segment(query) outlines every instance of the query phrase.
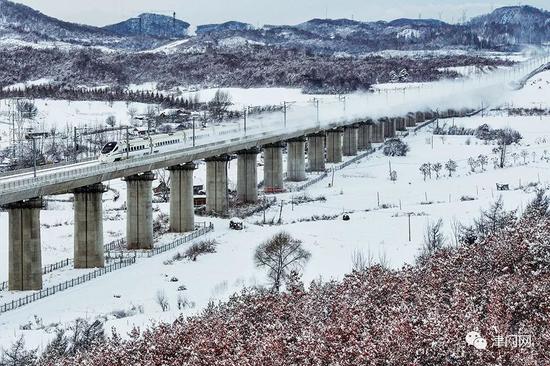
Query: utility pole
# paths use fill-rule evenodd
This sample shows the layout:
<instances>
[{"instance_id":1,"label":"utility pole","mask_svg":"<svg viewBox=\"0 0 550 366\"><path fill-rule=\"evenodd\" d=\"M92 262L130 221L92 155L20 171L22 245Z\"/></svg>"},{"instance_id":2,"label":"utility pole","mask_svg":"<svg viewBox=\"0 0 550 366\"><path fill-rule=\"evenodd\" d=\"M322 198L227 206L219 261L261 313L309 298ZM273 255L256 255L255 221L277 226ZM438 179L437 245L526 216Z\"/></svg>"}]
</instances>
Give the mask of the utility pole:
<instances>
[{"instance_id":1,"label":"utility pole","mask_svg":"<svg viewBox=\"0 0 550 366\"><path fill-rule=\"evenodd\" d=\"M282 222L282 213L284 204L284 200L281 200L280 210L278 223L281 224Z\"/></svg>"},{"instance_id":2,"label":"utility pole","mask_svg":"<svg viewBox=\"0 0 550 366\"><path fill-rule=\"evenodd\" d=\"M283 108L284 122L284 126L286 129L287 123L287 103L285 100L283 103Z\"/></svg>"},{"instance_id":3,"label":"utility pole","mask_svg":"<svg viewBox=\"0 0 550 366\"><path fill-rule=\"evenodd\" d=\"M315 98L314 97L314 102L316 106L316 112L317 124L320 125L319 107L319 99Z\"/></svg>"},{"instance_id":4,"label":"utility pole","mask_svg":"<svg viewBox=\"0 0 550 366\"><path fill-rule=\"evenodd\" d=\"M408 216L408 241L411 242L411 214L409 211Z\"/></svg>"},{"instance_id":5,"label":"utility pole","mask_svg":"<svg viewBox=\"0 0 550 366\"><path fill-rule=\"evenodd\" d=\"M247 119L248 107L246 107L243 112L244 120L244 133L246 137L247 129Z\"/></svg>"},{"instance_id":6,"label":"utility pole","mask_svg":"<svg viewBox=\"0 0 550 366\"><path fill-rule=\"evenodd\" d=\"M129 126L126 126L126 158L129 159L130 144L129 143Z\"/></svg>"},{"instance_id":7,"label":"utility pole","mask_svg":"<svg viewBox=\"0 0 550 366\"><path fill-rule=\"evenodd\" d=\"M195 121L195 117L193 115L192 120L192 139L193 147L195 147L196 133Z\"/></svg>"},{"instance_id":8,"label":"utility pole","mask_svg":"<svg viewBox=\"0 0 550 366\"><path fill-rule=\"evenodd\" d=\"M31 137L32 139L33 158L33 175L36 179L36 172L37 168L36 159L36 139L33 137Z\"/></svg>"},{"instance_id":9,"label":"utility pole","mask_svg":"<svg viewBox=\"0 0 550 366\"><path fill-rule=\"evenodd\" d=\"M73 140L74 146L74 161L76 164L78 157L78 150L77 133L77 126L73 127L73 136L74 142Z\"/></svg>"}]
</instances>

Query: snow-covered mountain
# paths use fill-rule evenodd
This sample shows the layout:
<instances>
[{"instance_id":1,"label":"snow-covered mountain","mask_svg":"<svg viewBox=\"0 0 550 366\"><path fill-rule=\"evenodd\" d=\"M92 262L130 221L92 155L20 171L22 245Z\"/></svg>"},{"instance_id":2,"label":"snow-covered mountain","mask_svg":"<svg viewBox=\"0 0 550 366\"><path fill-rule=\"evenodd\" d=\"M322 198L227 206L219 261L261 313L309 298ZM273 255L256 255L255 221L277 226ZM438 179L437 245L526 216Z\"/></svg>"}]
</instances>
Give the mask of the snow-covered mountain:
<instances>
[{"instance_id":1,"label":"snow-covered mountain","mask_svg":"<svg viewBox=\"0 0 550 366\"><path fill-rule=\"evenodd\" d=\"M468 25L479 36L491 41L495 45L537 44L550 41L550 12L529 6L512 6L497 9L490 14L477 17L471 20Z\"/></svg>"},{"instance_id":2,"label":"snow-covered mountain","mask_svg":"<svg viewBox=\"0 0 550 366\"><path fill-rule=\"evenodd\" d=\"M103 29L122 36L136 36L145 35L158 38L177 38L186 37L190 24L181 20L175 18L175 15L172 17L157 14L145 13L125 21L103 27Z\"/></svg>"},{"instance_id":3,"label":"snow-covered mountain","mask_svg":"<svg viewBox=\"0 0 550 366\"><path fill-rule=\"evenodd\" d=\"M197 25L195 36L187 37L189 23L168 16L146 13L122 22L101 28L65 22L45 15L28 7L5 0L0 0L0 41L61 42L83 46L104 46L112 49L166 51L165 45L170 44L170 52L194 53L217 49L223 51L236 49L272 46L289 49L297 49L316 54L357 54L385 50L413 50L458 48L469 49L482 47L488 49L516 50L526 44L538 44L550 41L550 12L527 6L517 6L500 8L489 14L475 18L465 24L451 24L432 19L398 19L391 21L364 22L346 19L314 19L295 25L268 25L258 28L246 23L231 21L219 24Z\"/></svg>"},{"instance_id":4,"label":"snow-covered mountain","mask_svg":"<svg viewBox=\"0 0 550 366\"><path fill-rule=\"evenodd\" d=\"M236 21L229 21L224 23L218 24L211 24L199 25L196 30L196 34L203 35L214 32L238 31L245 31L253 29L253 26L247 23L240 22Z\"/></svg>"},{"instance_id":5,"label":"snow-covered mountain","mask_svg":"<svg viewBox=\"0 0 550 366\"><path fill-rule=\"evenodd\" d=\"M158 46L159 41L149 37L141 38L121 36L102 28L62 21L44 14L29 7L6 0L0 0L0 40L21 41L34 43L41 42L61 42L69 44L88 46L104 46L119 49L142 49Z\"/></svg>"}]
</instances>

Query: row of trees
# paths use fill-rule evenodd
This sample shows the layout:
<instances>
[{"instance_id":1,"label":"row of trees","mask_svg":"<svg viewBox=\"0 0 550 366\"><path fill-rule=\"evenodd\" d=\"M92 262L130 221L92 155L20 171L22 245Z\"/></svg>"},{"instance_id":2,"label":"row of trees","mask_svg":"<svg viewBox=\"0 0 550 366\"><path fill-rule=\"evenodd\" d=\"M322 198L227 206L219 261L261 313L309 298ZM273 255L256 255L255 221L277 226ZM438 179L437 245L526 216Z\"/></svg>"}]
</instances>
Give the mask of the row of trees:
<instances>
[{"instance_id":1,"label":"row of trees","mask_svg":"<svg viewBox=\"0 0 550 366\"><path fill-rule=\"evenodd\" d=\"M436 174L436 178L439 179L441 170L442 171L443 167L448 172L448 176L452 178L452 174L458 169L458 165L455 160L449 159L445 164L439 162L433 163L428 162L421 165L419 169L423 176L425 182L428 177L431 179L432 177L432 173Z\"/></svg>"},{"instance_id":2,"label":"row of trees","mask_svg":"<svg viewBox=\"0 0 550 366\"><path fill-rule=\"evenodd\" d=\"M118 86L114 86L109 88L94 88L72 87L65 85L58 85L47 84L43 85L32 85L22 88L8 88L0 89L0 99L17 98L23 98L32 99L45 98L67 100L105 101L110 102L120 101L131 103L157 104L165 108L180 108L188 110L201 110L205 108L207 104L199 102L198 95L187 98L179 97L162 93L142 90L129 90Z\"/></svg>"},{"instance_id":3,"label":"row of trees","mask_svg":"<svg viewBox=\"0 0 550 366\"><path fill-rule=\"evenodd\" d=\"M17 83L45 78L51 80L53 84L74 87L81 85L108 85L125 89L130 84L140 84L156 81L161 89L167 90L177 87L192 85L203 87L259 87L274 86L302 88L306 90L339 93L369 88L374 82L389 82L401 78L412 82L437 80L443 78L460 76L456 72L442 70L448 67L480 64L501 65L510 62L492 58L483 58L467 55L455 55L418 58L368 56L364 57L339 58L326 55L309 55L297 50L291 50L274 47L262 47L251 52L240 50L226 51L222 53L198 53L194 54L164 53L139 54L106 52L96 49L82 49L76 52L50 48L46 49L22 48L0 50L3 66L0 70L0 86L8 86ZM145 98L134 96L135 101L151 100L155 95ZM46 92L36 90L36 98ZM172 101L179 107L183 101ZM74 98L72 91L65 99ZM163 101L155 99L155 104ZM119 98L107 95L103 97Z\"/></svg>"}]
</instances>

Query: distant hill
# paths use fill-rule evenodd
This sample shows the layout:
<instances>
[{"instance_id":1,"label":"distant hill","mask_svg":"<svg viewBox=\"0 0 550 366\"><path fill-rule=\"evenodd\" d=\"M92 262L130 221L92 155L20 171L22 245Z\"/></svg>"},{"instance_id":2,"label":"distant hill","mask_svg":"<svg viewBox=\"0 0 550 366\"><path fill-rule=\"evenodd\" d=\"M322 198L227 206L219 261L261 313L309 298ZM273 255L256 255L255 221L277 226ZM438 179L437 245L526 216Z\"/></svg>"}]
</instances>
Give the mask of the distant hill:
<instances>
[{"instance_id":1,"label":"distant hill","mask_svg":"<svg viewBox=\"0 0 550 366\"><path fill-rule=\"evenodd\" d=\"M132 18L122 22L103 27L103 29L122 36L138 36L145 35L157 38L163 38L168 39L185 37L187 35L190 24L181 20L168 16L148 13L144 13L137 16L136 18Z\"/></svg>"},{"instance_id":2,"label":"distant hill","mask_svg":"<svg viewBox=\"0 0 550 366\"><path fill-rule=\"evenodd\" d=\"M29 42L39 42L43 41L58 42L87 46L105 46L114 48L135 49L142 49L156 46L159 42L151 39L137 39L130 37L124 37L101 28L62 21L46 15L27 6L15 3L5 0L0 0L0 39L5 40L17 40Z\"/></svg>"},{"instance_id":3,"label":"distant hill","mask_svg":"<svg viewBox=\"0 0 550 366\"><path fill-rule=\"evenodd\" d=\"M215 32L236 31L244 31L249 30L253 28L253 26L247 23L240 22L234 21L229 21L224 23L218 24L211 24L199 25L196 30L196 33L202 35Z\"/></svg>"},{"instance_id":4,"label":"distant hill","mask_svg":"<svg viewBox=\"0 0 550 366\"><path fill-rule=\"evenodd\" d=\"M260 47L274 47L298 50L319 55L355 55L385 50L397 50L486 49L512 51L521 49L524 45L550 42L550 12L528 6L515 6L499 8L489 14L477 17L465 24L450 24L436 19L416 19L402 18L387 22L383 21L365 22L346 19L314 19L295 25L266 25L262 27L254 27L247 23L233 21L217 24L198 25L194 36L188 37L189 23L169 16L146 13L119 23L106 26L102 28L66 22L45 15L29 7L4 0L0 0L0 42L26 41L31 43L42 42L61 42L82 46L98 46L135 51L167 52L165 45L170 45L169 51L186 53L225 52L237 49L252 49Z\"/></svg>"},{"instance_id":5,"label":"distant hill","mask_svg":"<svg viewBox=\"0 0 550 366\"><path fill-rule=\"evenodd\" d=\"M496 45L538 44L550 41L550 12L529 6L512 6L497 9L489 14L477 17L471 20L468 25L475 33Z\"/></svg>"}]
</instances>

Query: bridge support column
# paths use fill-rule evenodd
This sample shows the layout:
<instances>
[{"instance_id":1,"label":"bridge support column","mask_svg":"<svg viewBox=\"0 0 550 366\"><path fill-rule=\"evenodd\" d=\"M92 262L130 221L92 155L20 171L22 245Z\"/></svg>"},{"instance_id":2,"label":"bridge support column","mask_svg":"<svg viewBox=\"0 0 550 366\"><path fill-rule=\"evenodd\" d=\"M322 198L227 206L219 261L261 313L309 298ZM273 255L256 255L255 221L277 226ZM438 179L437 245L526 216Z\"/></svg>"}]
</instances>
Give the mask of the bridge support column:
<instances>
[{"instance_id":1,"label":"bridge support column","mask_svg":"<svg viewBox=\"0 0 550 366\"><path fill-rule=\"evenodd\" d=\"M9 272L8 287L10 291L23 291L38 290L42 289L42 272L41 249L40 220L40 210L44 207L43 201L39 198L18 202L3 206L8 211L9 219L9 256L8 260Z\"/></svg>"},{"instance_id":2,"label":"bridge support column","mask_svg":"<svg viewBox=\"0 0 550 366\"><path fill-rule=\"evenodd\" d=\"M371 127L371 142L374 143L384 143L384 124L382 123L378 123L370 126L368 127Z\"/></svg>"},{"instance_id":3,"label":"bridge support column","mask_svg":"<svg viewBox=\"0 0 550 366\"><path fill-rule=\"evenodd\" d=\"M412 128L416 126L416 115L414 114L408 114L406 118L406 127Z\"/></svg>"},{"instance_id":4,"label":"bridge support column","mask_svg":"<svg viewBox=\"0 0 550 366\"><path fill-rule=\"evenodd\" d=\"M342 162L343 158L343 149L342 145L343 129L339 128L335 128L326 132L327 152L327 163L338 163Z\"/></svg>"},{"instance_id":5,"label":"bridge support column","mask_svg":"<svg viewBox=\"0 0 550 366\"><path fill-rule=\"evenodd\" d=\"M127 245L128 249L153 249L153 222L152 199L152 183L156 176L151 172L147 172L139 175L135 175L124 178L127 184L127 218L126 223Z\"/></svg>"},{"instance_id":6,"label":"bridge support column","mask_svg":"<svg viewBox=\"0 0 550 366\"><path fill-rule=\"evenodd\" d=\"M105 263L104 255L102 194L106 191L106 187L102 184L95 184L89 186L81 187L74 190L74 268L93 268L104 267Z\"/></svg>"},{"instance_id":7,"label":"bridge support column","mask_svg":"<svg viewBox=\"0 0 550 366\"><path fill-rule=\"evenodd\" d=\"M416 124L422 123L426 121L425 116L423 112L417 112L416 115Z\"/></svg>"},{"instance_id":8,"label":"bridge support column","mask_svg":"<svg viewBox=\"0 0 550 366\"><path fill-rule=\"evenodd\" d=\"M321 132L314 134L308 136L308 156L309 172L324 172L326 168L325 167L325 134Z\"/></svg>"},{"instance_id":9,"label":"bridge support column","mask_svg":"<svg viewBox=\"0 0 550 366\"><path fill-rule=\"evenodd\" d=\"M284 191L283 176L283 150L285 146L284 142L280 142L264 146L264 193L278 193Z\"/></svg>"},{"instance_id":10,"label":"bridge support column","mask_svg":"<svg viewBox=\"0 0 550 366\"><path fill-rule=\"evenodd\" d=\"M357 145L358 141L358 127L355 125L351 126L347 126L344 128L343 149L343 156L353 156L357 155L358 147Z\"/></svg>"},{"instance_id":11,"label":"bridge support column","mask_svg":"<svg viewBox=\"0 0 550 366\"><path fill-rule=\"evenodd\" d=\"M304 137L300 137L287 141L288 156L287 157L287 179L293 182L297 182L306 180L305 167L305 144L306 140Z\"/></svg>"},{"instance_id":12,"label":"bridge support column","mask_svg":"<svg viewBox=\"0 0 550 366\"><path fill-rule=\"evenodd\" d=\"M258 185L257 162L257 156L260 151L258 148L253 148L248 150L244 150L237 152L237 198L240 203L256 203L258 200Z\"/></svg>"},{"instance_id":13,"label":"bridge support column","mask_svg":"<svg viewBox=\"0 0 550 366\"><path fill-rule=\"evenodd\" d=\"M397 126L397 122L396 118L389 118L387 122L388 131L387 136L388 138L392 138L396 137Z\"/></svg>"},{"instance_id":14,"label":"bridge support column","mask_svg":"<svg viewBox=\"0 0 550 366\"><path fill-rule=\"evenodd\" d=\"M367 123L360 123L358 126L358 141L357 146L359 151L367 150L369 145L368 140L368 125L365 124Z\"/></svg>"},{"instance_id":15,"label":"bridge support column","mask_svg":"<svg viewBox=\"0 0 550 366\"><path fill-rule=\"evenodd\" d=\"M397 130L400 131L406 131L406 125L405 118L401 117L398 117L397 120Z\"/></svg>"},{"instance_id":16,"label":"bridge support column","mask_svg":"<svg viewBox=\"0 0 550 366\"><path fill-rule=\"evenodd\" d=\"M193 231L195 228L193 181L193 173L197 167L192 161L185 164L169 167L170 177L170 232L181 233Z\"/></svg>"},{"instance_id":17,"label":"bridge support column","mask_svg":"<svg viewBox=\"0 0 550 366\"><path fill-rule=\"evenodd\" d=\"M231 160L230 155L223 155L217 156L206 159L206 177L207 175L206 186L207 200L206 208L208 212L220 215L227 215L229 206L228 195L228 174L227 170L229 161Z\"/></svg>"}]
</instances>

